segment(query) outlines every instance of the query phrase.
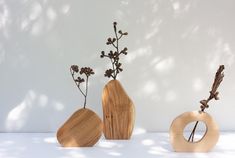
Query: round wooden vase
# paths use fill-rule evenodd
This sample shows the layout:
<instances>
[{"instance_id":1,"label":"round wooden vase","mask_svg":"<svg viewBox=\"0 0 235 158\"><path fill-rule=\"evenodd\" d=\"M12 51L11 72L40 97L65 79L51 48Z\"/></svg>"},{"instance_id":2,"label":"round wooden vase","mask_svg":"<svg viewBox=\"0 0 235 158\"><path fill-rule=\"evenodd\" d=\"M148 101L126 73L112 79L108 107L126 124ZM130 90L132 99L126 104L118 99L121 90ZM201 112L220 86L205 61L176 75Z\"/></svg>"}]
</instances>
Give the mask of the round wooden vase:
<instances>
[{"instance_id":1,"label":"round wooden vase","mask_svg":"<svg viewBox=\"0 0 235 158\"><path fill-rule=\"evenodd\" d=\"M218 140L219 136L219 131L218 127L216 123L213 119L208 113L199 111L194 111L192 112L186 112L175 118L171 125L170 130L170 139L173 149L177 152L207 152L213 148L216 144ZM204 135L199 141L193 142L188 142L184 137L183 133L186 126L188 124L195 121L201 121L205 123L206 127L206 131Z\"/></svg>"},{"instance_id":2,"label":"round wooden vase","mask_svg":"<svg viewBox=\"0 0 235 158\"><path fill-rule=\"evenodd\" d=\"M57 132L57 139L60 144L64 147L90 147L94 145L100 139L102 132L102 122L98 115L94 112L93 111L86 108L84 110L84 108L77 111L61 126Z\"/></svg>"},{"instance_id":3,"label":"round wooden vase","mask_svg":"<svg viewBox=\"0 0 235 158\"><path fill-rule=\"evenodd\" d=\"M135 110L134 105L132 101L126 93L121 84L118 80L110 80L105 86L103 90L102 96L103 114L103 129L104 135L106 139L130 139L133 130L134 124L135 114Z\"/></svg>"}]
</instances>

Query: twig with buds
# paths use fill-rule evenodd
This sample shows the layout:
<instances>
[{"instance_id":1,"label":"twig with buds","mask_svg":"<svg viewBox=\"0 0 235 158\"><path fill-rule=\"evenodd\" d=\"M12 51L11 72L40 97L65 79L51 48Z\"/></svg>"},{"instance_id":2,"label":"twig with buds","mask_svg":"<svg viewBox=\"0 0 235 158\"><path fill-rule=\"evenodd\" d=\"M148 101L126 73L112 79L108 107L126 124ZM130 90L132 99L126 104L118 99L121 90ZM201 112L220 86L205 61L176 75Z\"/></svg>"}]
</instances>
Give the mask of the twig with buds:
<instances>
[{"instance_id":1,"label":"twig with buds","mask_svg":"<svg viewBox=\"0 0 235 158\"><path fill-rule=\"evenodd\" d=\"M72 65L70 68L70 72L73 79L78 89L84 97L84 110L86 106L87 97L88 93L88 81L90 76L94 74L93 68L92 70L90 67L82 67L79 71L79 67L76 65ZM85 92L81 89L80 85L82 84L80 83L84 83L84 81L86 85L85 88ZM80 75L84 74L85 75L85 79L80 76L79 77L79 73ZM77 77L75 77L75 74L77 74Z\"/></svg>"},{"instance_id":2,"label":"twig with buds","mask_svg":"<svg viewBox=\"0 0 235 158\"><path fill-rule=\"evenodd\" d=\"M209 97L206 99L200 101L201 104L200 109L201 112L204 112L206 108L209 108L209 104L208 106L209 101L213 100L211 99L219 100L218 94L220 93L217 90L224 77L224 72L223 74L224 66L225 65L220 65L219 68L216 73L213 85L212 86ZM194 137L197 126L199 122L198 120L195 124L195 125L188 139L188 142L192 142L194 141Z\"/></svg>"},{"instance_id":3,"label":"twig with buds","mask_svg":"<svg viewBox=\"0 0 235 158\"><path fill-rule=\"evenodd\" d=\"M110 59L112 65L112 69L110 69L106 70L104 76L109 78L111 77L115 80L117 78L118 72L119 74L122 70L123 72L122 66L121 68L122 65L119 60L121 54L127 55L127 51L128 49L126 47L121 50L120 51L119 44L119 40L124 36L128 35L128 33L126 32L122 32L122 30L117 31L117 22L113 22L114 34L115 32L115 37L111 38L110 36L107 40L106 45L111 45L115 48L114 52L112 49L107 55L104 50L103 52L102 50L100 57L102 58L106 57Z\"/></svg>"}]
</instances>

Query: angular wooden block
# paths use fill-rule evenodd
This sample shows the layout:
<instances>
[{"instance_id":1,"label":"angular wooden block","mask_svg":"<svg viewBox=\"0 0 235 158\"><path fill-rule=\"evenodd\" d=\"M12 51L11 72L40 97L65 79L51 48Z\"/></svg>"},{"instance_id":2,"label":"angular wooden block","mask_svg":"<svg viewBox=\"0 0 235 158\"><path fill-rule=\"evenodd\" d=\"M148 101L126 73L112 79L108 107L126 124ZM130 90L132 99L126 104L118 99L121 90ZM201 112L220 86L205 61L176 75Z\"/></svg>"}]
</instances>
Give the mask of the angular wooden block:
<instances>
[{"instance_id":1,"label":"angular wooden block","mask_svg":"<svg viewBox=\"0 0 235 158\"><path fill-rule=\"evenodd\" d=\"M110 80L105 86L103 90L102 96L103 114L103 125L104 123L103 129L104 135L106 139L130 139L133 130L134 124L135 114L135 110L134 105L132 101L126 93L119 81L115 80Z\"/></svg>"},{"instance_id":2,"label":"angular wooden block","mask_svg":"<svg viewBox=\"0 0 235 158\"><path fill-rule=\"evenodd\" d=\"M205 112L194 111L192 112L186 112L175 118L171 125L170 130L170 141L174 150L177 152L207 152L213 148L216 144L218 140L219 136L219 131L218 127L216 123L209 114ZM206 132L202 139L196 142L188 142L184 137L183 133L186 126L188 124L195 121L200 121L204 122L207 128Z\"/></svg>"},{"instance_id":3,"label":"angular wooden block","mask_svg":"<svg viewBox=\"0 0 235 158\"><path fill-rule=\"evenodd\" d=\"M60 144L64 147L90 147L94 145L100 139L102 132L102 122L98 115L91 110L83 108L77 111L62 125L57 132L57 139Z\"/></svg>"}]
</instances>

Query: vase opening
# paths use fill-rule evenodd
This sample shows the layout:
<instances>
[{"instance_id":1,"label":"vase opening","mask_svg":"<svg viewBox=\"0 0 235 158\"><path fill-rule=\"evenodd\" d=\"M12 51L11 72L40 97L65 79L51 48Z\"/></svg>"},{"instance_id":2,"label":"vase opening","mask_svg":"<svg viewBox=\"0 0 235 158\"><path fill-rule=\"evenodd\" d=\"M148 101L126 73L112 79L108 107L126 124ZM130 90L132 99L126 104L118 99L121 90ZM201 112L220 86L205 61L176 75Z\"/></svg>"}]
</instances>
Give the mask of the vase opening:
<instances>
[{"instance_id":1,"label":"vase opening","mask_svg":"<svg viewBox=\"0 0 235 158\"><path fill-rule=\"evenodd\" d=\"M185 126L185 127L183 131L183 135L185 140L191 143L196 143L202 140L205 135L206 135L207 129L207 128L206 124L202 121L198 121L198 124L197 121L193 121L189 123ZM194 137L192 133L192 132L194 128L196 123L197 123L196 130L195 128ZM191 138L189 141L190 136L191 134ZM193 136L193 140L192 138Z\"/></svg>"}]
</instances>

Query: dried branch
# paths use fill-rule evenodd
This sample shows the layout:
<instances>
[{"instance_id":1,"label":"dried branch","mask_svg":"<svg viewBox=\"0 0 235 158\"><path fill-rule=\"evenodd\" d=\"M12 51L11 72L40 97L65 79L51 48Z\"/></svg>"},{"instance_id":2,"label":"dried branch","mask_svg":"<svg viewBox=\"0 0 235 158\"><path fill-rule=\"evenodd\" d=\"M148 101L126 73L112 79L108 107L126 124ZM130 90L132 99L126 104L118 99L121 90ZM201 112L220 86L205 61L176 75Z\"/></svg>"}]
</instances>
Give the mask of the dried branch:
<instances>
[{"instance_id":1,"label":"dried branch","mask_svg":"<svg viewBox=\"0 0 235 158\"><path fill-rule=\"evenodd\" d=\"M89 77L94 74L93 68L92 70L90 67L82 67L79 72L79 67L76 65L72 65L70 68L70 72L73 79L78 89L82 94L84 97L84 110L86 106L86 102L88 93L88 85ZM85 92L81 89L80 85L85 82L86 83L85 88ZM82 75L84 74L86 78L85 79L80 76L79 75L79 74ZM77 74L77 78L75 77L75 73Z\"/></svg>"},{"instance_id":2,"label":"dried branch","mask_svg":"<svg viewBox=\"0 0 235 158\"><path fill-rule=\"evenodd\" d=\"M119 61L120 58L118 57L122 54L127 55L127 51L128 49L126 47L124 48L120 51L119 44L119 40L124 36L128 35L128 33L126 32L123 33L122 30L119 30L117 33L117 23L115 22L113 22L113 27L115 35L115 37L111 38L110 36L107 40L106 45L111 45L113 46L115 50L110 50L110 51L107 55L103 50L101 53L100 57L103 58L105 57L110 59L112 65L112 69L110 69L106 70L104 76L110 78L111 76L114 80L116 79L118 74L124 70L121 67L122 64Z\"/></svg>"},{"instance_id":3,"label":"dried branch","mask_svg":"<svg viewBox=\"0 0 235 158\"><path fill-rule=\"evenodd\" d=\"M211 89L210 94L208 98L200 101L201 105L200 108L201 110L199 111L204 112L206 108L209 108L209 104L208 106L209 101L213 99L218 100L219 100L219 97L218 96L219 92L217 90L224 77L224 75L223 71L225 67L223 66L225 65L220 65L218 70L217 70L213 84ZM199 122L198 120L195 124L195 125L188 139L188 142L193 142L194 140L194 136L197 126Z\"/></svg>"}]
</instances>

